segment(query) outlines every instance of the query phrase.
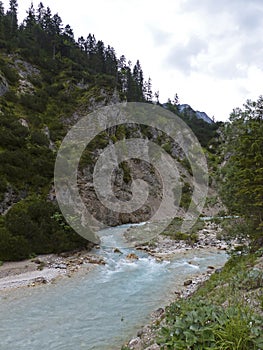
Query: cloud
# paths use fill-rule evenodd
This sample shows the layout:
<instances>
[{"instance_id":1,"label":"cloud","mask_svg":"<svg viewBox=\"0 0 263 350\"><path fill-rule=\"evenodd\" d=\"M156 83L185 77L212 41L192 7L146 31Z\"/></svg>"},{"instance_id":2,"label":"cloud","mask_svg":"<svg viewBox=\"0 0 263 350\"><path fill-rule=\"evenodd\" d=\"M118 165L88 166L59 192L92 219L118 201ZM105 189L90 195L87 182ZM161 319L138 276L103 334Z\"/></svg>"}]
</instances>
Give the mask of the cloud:
<instances>
[{"instance_id":1,"label":"cloud","mask_svg":"<svg viewBox=\"0 0 263 350\"><path fill-rule=\"evenodd\" d=\"M172 36L172 34L168 32L158 28L152 25L149 25L148 28L151 34L155 46L162 46L166 44L171 40Z\"/></svg>"},{"instance_id":2,"label":"cloud","mask_svg":"<svg viewBox=\"0 0 263 350\"><path fill-rule=\"evenodd\" d=\"M190 28L190 35L187 43L177 43L170 49L166 60L170 68L178 69L186 74L190 74L197 71L204 74L208 74L219 79L234 79L238 77L245 77L247 74L247 68L252 65L262 68L263 42L263 29L262 25L263 3L261 0L254 0L250 1L242 0L226 0L216 1L204 0L200 3L195 0L187 0L181 3L180 14L185 16L185 26Z\"/></svg>"},{"instance_id":3,"label":"cloud","mask_svg":"<svg viewBox=\"0 0 263 350\"><path fill-rule=\"evenodd\" d=\"M193 35L187 42L181 43L176 43L170 51L166 60L166 62L171 68L175 68L187 74L196 69L195 66L197 56L205 53L208 47L207 42Z\"/></svg>"}]
</instances>

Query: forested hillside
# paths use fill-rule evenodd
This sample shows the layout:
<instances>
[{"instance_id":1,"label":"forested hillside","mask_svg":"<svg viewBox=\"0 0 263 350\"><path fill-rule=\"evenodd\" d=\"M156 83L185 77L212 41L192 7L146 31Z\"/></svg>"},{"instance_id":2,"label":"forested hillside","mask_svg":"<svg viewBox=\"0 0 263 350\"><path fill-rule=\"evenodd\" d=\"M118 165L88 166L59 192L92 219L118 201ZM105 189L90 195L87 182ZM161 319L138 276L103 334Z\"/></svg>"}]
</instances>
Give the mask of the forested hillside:
<instances>
[{"instance_id":1,"label":"forested hillside","mask_svg":"<svg viewBox=\"0 0 263 350\"><path fill-rule=\"evenodd\" d=\"M262 196L262 138L251 146L251 155L245 162L247 169L245 173L239 160L229 150L219 154L219 145L230 148L234 145L235 135L262 130L262 111L258 112L258 120L254 116L242 124L243 112L237 111L230 124L216 123L208 123L198 117L192 109L180 110L177 97L162 105L159 100L159 92L153 93L150 78L145 79L139 59L134 65L123 55L118 57L113 47L96 38L93 34L84 35L76 40L72 27L64 24L58 14L52 14L52 10L40 3L38 8L30 7L27 16L22 23L18 23L17 15L18 5L16 0L10 0L9 9L4 9L0 0L0 194L0 260L22 259L35 254L53 252L59 252L87 246L87 242L74 233L64 220L56 204L53 182L53 174L56 155L62 140L70 126L74 125L82 116L100 107L122 101L156 103L181 117L192 129L205 149L208 159L211 172L215 176L219 165L224 164L223 170L227 175L219 175L223 180L222 196L227 204L237 215L255 213L255 222L261 228ZM93 144L95 149L102 149L106 145L138 132L142 137L156 140L167 152L174 153L175 149L165 135L157 135L155 131L145 127L129 126L128 130L122 127L101 134ZM189 178L192 172L186 159L180 158L180 164L187 174L183 184L183 194L180 206L185 209L190 202L192 187ZM122 163L119 170L124 184L126 195L129 191L130 177L129 167L134 165ZM91 162L96 160L94 149L86 149L80 163L80 171L90 166ZM242 185L231 184L233 168L239 179L244 178ZM236 146L238 151L249 146L243 142ZM248 206L244 204L256 197L256 202ZM250 188L246 189L249 177L251 184ZM251 173L256 175L255 183ZM115 224L123 222L119 220Z\"/></svg>"},{"instance_id":2,"label":"forested hillside","mask_svg":"<svg viewBox=\"0 0 263 350\"><path fill-rule=\"evenodd\" d=\"M18 1L10 1L10 7L6 12L0 1L0 104L1 108L0 125L0 242L0 260L18 259L25 258L32 254L62 251L86 246L87 242L73 232L60 215L52 194L53 169L57 150L69 126L73 124L83 115L98 107L123 100L132 101L144 101L151 98L150 82L145 82L139 61L132 67L123 55L118 60L113 48L96 39L94 35L90 34L75 41L73 31L68 24L64 26L58 14L53 15L41 2L36 10L31 6L23 23L19 24L17 18Z\"/></svg>"}]
</instances>

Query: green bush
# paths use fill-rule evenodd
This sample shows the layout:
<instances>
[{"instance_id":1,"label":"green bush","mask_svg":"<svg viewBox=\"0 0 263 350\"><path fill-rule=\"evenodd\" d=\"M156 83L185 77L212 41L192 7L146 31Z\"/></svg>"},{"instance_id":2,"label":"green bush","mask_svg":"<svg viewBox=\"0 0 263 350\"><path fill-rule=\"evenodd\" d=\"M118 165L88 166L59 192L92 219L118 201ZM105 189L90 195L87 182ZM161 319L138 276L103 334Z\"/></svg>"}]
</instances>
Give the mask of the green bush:
<instances>
[{"instance_id":1,"label":"green bush","mask_svg":"<svg viewBox=\"0 0 263 350\"><path fill-rule=\"evenodd\" d=\"M43 132L36 130L31 132L31 142L36 145L43 146L49 147L49 141L47 137Z\"/></svg>"},{"instance_id":2,"label":"green bush","mask_svg":"<svg viewBox=\"0 0 263 350\"><path fill-rule=\"evenodd\" d=\"M0 227L0 257L1 261L20 260L27 258L28 258L30 250L29 244L27 240L22 236L14 236L9 233L6 229Z\"/></svg>"},{"instance_id":3,"label":"green bush","mask_svg":"<svg viewBox=\"0 0 263 350\"><path fill-rule=\"evenodd\" d=\"M237 307L233 307L223 308L219 306L210 305L206 302L184 300L173 304L166 310L166 326L162 327L158 342L163 350L207 349L228 350L252 350L263 349L263 338L261 334L261 327L263 318L250 313L247 309L241 306Z\"/></svg>"},{"instance_id":4,"label":"green bush","mask_svg":"<svg viewBox=\"0 0 263 350\"><path fill-rule=\"evenodd\" d=\"M9 65L5 63L4 64L1 68L1 70L3 73L8 82L12 84L16 84L18 82L19 78L17 71Z\"/></svg>"},{"instance_id":5,"label":"green bush","mask_svg":"<svg viewBox=\"0 0 263 350\"><path fill-rule=\"evenodd\" d=\"M9 210L0 226L0 260L19 260L24 258L28 258L31 254L58 253L65 251L86 247L87 241L82 238L73 231L66 223L60 214L58 219L58 208L50 202L48 202L35 195L16 204Z\"/></svg>"}]
</instances>

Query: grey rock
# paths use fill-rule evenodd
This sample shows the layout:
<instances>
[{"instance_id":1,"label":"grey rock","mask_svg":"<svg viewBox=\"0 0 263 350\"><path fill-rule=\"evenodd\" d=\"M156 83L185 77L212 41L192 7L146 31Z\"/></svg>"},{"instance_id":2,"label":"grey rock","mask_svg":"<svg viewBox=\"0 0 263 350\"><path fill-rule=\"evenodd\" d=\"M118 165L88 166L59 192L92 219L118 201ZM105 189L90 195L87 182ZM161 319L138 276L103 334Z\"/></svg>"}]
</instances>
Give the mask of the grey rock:
<instances>
[{"instance_id":1,"label":"grey rock","mask_svg":"<svg viewBox=\"0 0 263 350\"><path fill-rule=\"evenodd\" d=\"M163 316L164 310L163 308L159 308L153 312L152 315L154 317L159 318L162 314Z\"/></svg>"},{"instance_id":2,"label":"grey rock","mask_svg":"<svg viewBox=\"0 0 263 350\"><path fill-rule=\"evenodd\" d=\"M131 350L141 350L141 339L139 337L135 337L137 338L134 338L130 341L128 345Z\"/></svg>"},{"instance_id":3,"label":"grey rock","mask_svg":"<svg viewBox=\"0 0 263 350\"><path fill-rule=\"evenodd\" d=\"M29 128L28 122L24 119L22 118L20 118L19 121L21 124L23 126L27 128Z\"/></svg>"},{"instance_id":4,"label":"grey rock","mask_svg":"<svg viewBox=\"0 0 263 350\"><path fill-rule=\"evenodd\" d=\"M155 342L155 344L153 344L145 349L146 350L159 350L160 349L159 344L158 346Z\"/></svg>"},{"instance_id":5,"label":"grey rock","mask_svg":"<svg viewBox=\"0 0 263 350\"><path fill-rule=\"evenodd\" d=\"M51 267L55 268L60 269L65 269L68 267L64 264L55 264Z\"/></svg>"},{"instance_id":6,"label":"grey rock","mask_svg":"<svg viewBox=\"0 0 263 350\"><path fill-rule=\"evenodd\" d=\"M7 91L8 93L9 88L8 83L4 76L0 75L0 96L3 96Z\"/></svg>"}]
</instances>

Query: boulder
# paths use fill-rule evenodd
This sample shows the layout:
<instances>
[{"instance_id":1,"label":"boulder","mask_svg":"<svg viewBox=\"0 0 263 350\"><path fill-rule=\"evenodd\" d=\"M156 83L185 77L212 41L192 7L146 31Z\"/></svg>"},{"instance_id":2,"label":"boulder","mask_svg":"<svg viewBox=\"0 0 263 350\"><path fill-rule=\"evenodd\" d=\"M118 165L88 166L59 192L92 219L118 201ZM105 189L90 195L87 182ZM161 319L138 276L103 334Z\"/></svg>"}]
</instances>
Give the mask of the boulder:
<instances>
[{"instance_id":1,"label":"boulder","mask_svg":"<svg viewBox=\"0 0 263 350\"><path fill-rule=\"evenodd\" d=\"M187 279L184 283L184 286L188 286L192 284L192 280L190 278L188 281Z\"/></svg>"},{"instance_id":2,"label":"boulder","mask_svg":"<svg viewBox=\"0 0 263 350\"><path fill-rule=\"evenodd\" d=\"M119 248L115 248L113 252L116 253L124 254L120 251L120 249Z\"/></svg>"},{"instance_id":3,"label":"boulder","mask_svg":"<svg viewBox=\"0 0 263 350\"><path fill-rule=\"evenodd\" d=\"M105 265L106 263L102 257L96 256L90 256L86 258L88 259L87 260L89 263L101 265Z\"/></svg>"},{"instance_id":4,"label":"boulder","mask_svg":"<svg viewBox=\"0 0 263 350\"><path fill-rule=\"evenodd\" d=\"M139 259L137 255L133 253L131 253L127 255L126 258L126 259L133 260L138 260Z\"/></svg>"},{"instance_id":5,"label":"boulder","mask_svg":"<svg viewBox=\"0 0 263 350\"><path fill-rule=\"evenodd\" d=\"M142 343L141 339L139 337L135 337L137 338L134 338L130 341L128 345L131 350L139 350L143 347L141 347Z\"/></svg>"}]
</instances>

